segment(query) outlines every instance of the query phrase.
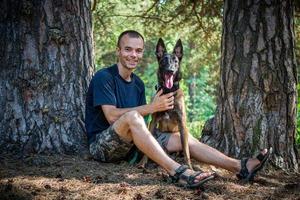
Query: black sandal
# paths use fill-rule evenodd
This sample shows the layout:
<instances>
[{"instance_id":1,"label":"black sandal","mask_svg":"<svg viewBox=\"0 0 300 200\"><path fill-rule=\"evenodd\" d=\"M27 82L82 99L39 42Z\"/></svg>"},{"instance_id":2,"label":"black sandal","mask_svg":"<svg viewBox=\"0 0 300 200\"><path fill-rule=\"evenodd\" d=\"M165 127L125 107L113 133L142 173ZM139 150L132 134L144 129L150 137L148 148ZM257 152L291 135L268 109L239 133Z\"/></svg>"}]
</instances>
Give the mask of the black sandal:
<instances>
[{"instance_id":1,"label":"black sandal","mask_svg":"<svg viewBox=\"0 0 300 200\"><path fill-rule=\"evenodd\" d=\"M253 181L255 176L257 172L263 168L265 164L269 157L272 150L272 148L271 147L265 155L264 155L261 153L255 157L261 162L250 172L248 171L247 166L246 166L249 159L250 158L243 158L241 161L241 169L239 173L237 174L236 175L238 179L243 181L246 182Z\"/></svg>"},{"instance_id":2,"label":"black sandal","mask_svg":"<svg viewBox=\"0 0 300 200\"><path fill-rule=\"evenodd\" d=\"M179 186L192 189L201 187L203 184L212 179L215 178L215 174L212 174L212 175L205 178L204 178L198 182L195 182L197 176L198 176L204 172L198 172L192 175L184 175L184 173L188 168L188 166L184 165L182 165L175 170L175 173L172 177L170 174L170 177L172 181L172 183L176 183L177 186ZM186 182L187 183L179 183L180 180L182 180Z\"/></svg>"}]
</instances>

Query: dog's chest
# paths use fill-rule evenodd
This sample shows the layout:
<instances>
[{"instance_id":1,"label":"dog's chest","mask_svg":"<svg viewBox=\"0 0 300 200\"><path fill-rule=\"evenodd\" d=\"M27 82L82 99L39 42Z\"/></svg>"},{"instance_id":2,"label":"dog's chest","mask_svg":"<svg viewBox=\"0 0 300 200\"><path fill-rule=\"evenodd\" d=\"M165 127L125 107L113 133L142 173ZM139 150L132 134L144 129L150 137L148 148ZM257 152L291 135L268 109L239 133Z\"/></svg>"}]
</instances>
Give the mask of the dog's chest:
<instances>
[{"instance_id":1,"label":"dog's chest","mask_svg":"<svg viewBox=\"0 0 300 200\"><path fill-rule=\"evenodd\" d=\"M161 132L177 132L179 131L178 122L178 117L176 112L172 112L168 111L170 112L165 112L161 113L160 119L159 121L159 125L158 127Z\"/></svg>"}]
</instances>

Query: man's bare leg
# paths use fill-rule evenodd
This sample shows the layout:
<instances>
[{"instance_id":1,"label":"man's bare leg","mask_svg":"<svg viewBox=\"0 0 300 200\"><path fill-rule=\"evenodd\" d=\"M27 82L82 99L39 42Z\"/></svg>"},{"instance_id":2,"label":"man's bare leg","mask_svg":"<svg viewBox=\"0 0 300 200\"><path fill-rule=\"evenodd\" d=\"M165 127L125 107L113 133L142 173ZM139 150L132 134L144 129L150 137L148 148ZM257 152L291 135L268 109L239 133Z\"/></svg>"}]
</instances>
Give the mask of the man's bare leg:
<instances>
[{"instance_id":1,"label":"man's bare leg","mask_svg":"<svg viewBox=\"0 0 300 200\"><path fill-rule=\"evenodd\" d=\"M116 121L113 125L113 127L117 134L119 134L122 139L129 141L133 141L136 146L146 155L155 162L165 169L170 175L174 175L176 170L180 165L180 164L171 159L164 151L155 139L148 130L143 118L138 112L134 111L129 111L131 112L126 113ZM203 173L196 177L198 181L211 175L213 173ZM188 169L187 173L192 173L192 171Z\"/></svg>"},{"instance_id":2,"label":"man's bare leg","mask_svg":"<svg viewBox=\"0 0 300 200\"><path fill-rule=\"evenodd\" d=\"M199 141L192 136L190 136L189 139L189 145L191 157L192 157L201 162L202 162L216 166L217 166L230 171L234 173L238 173L239 172L241 168L241 164L240 160L229 157L222 153L216 149L209 146ZM175 133L170 138L166 148L167 148L168 151L173 152L181 151L181 145L180 138L179 134ZM260 163L259 159L253 158L251 160L250 158L247 164L247 169L250 171ZM264 154L267 153L267 149L264 149L262 153Z\"/></svg>"}]
</instances>

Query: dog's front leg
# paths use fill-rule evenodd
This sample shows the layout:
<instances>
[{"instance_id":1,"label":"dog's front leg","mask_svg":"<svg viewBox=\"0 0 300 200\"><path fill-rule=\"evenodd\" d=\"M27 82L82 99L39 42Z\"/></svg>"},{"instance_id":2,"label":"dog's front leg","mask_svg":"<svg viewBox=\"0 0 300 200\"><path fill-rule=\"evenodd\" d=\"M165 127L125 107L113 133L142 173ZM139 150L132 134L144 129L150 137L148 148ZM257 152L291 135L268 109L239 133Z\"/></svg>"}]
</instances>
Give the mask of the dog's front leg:
<instances>
[{"instance_id":1,"label":"dog's front leg","mask_svg":"<svg viewBox=\"0 0 300 200\"><path fill-rule=\"evenodd\" d=\"M188 132L186 121L187 123L186 114L184 100L184 96L180 94L177 102L179 103L177 105L179 109L177 109L178 123L181 141L182 149L184 156L185 162L192 170L191 157L190 159L189 143L188 141L189 137L189 130Z\"/></svg>"},{"instance_id":2,"label":"dog's front leg","mask_svg":"<svg viewBox=\"0 0 300 200\"><path fill-rule=\"evenodd\" d=\"M183 154L184 154L185 163L189 166L190 169L193 169L191 162L189 147L188 141L189 137L188 129L187 128L185 122L182 117L182 114L179 114L179 129L181 142Z\"/></svg>"}]
</instances>

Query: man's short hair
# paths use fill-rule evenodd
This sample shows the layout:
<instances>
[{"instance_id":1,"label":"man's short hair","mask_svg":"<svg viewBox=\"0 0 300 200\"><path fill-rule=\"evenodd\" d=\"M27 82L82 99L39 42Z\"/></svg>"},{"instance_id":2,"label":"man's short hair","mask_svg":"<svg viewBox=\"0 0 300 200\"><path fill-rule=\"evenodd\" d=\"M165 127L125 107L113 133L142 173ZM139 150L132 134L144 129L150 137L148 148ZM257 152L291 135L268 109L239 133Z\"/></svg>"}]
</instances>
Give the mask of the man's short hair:
<instances>
[{"instance_id":1,"label":"man's short hair","mask_svg":"<svg viewBox=\"0 0 300 200\"><path fill-rule=\"evenodd\" d=\"M143 41L144 43L144 38L139 32L132 30L127 30L123 32L119 35L117 45L120 49L120 44L121 40L124 35L127 35L132 38L141 38Z\"/></svg>"}]
</instances>

